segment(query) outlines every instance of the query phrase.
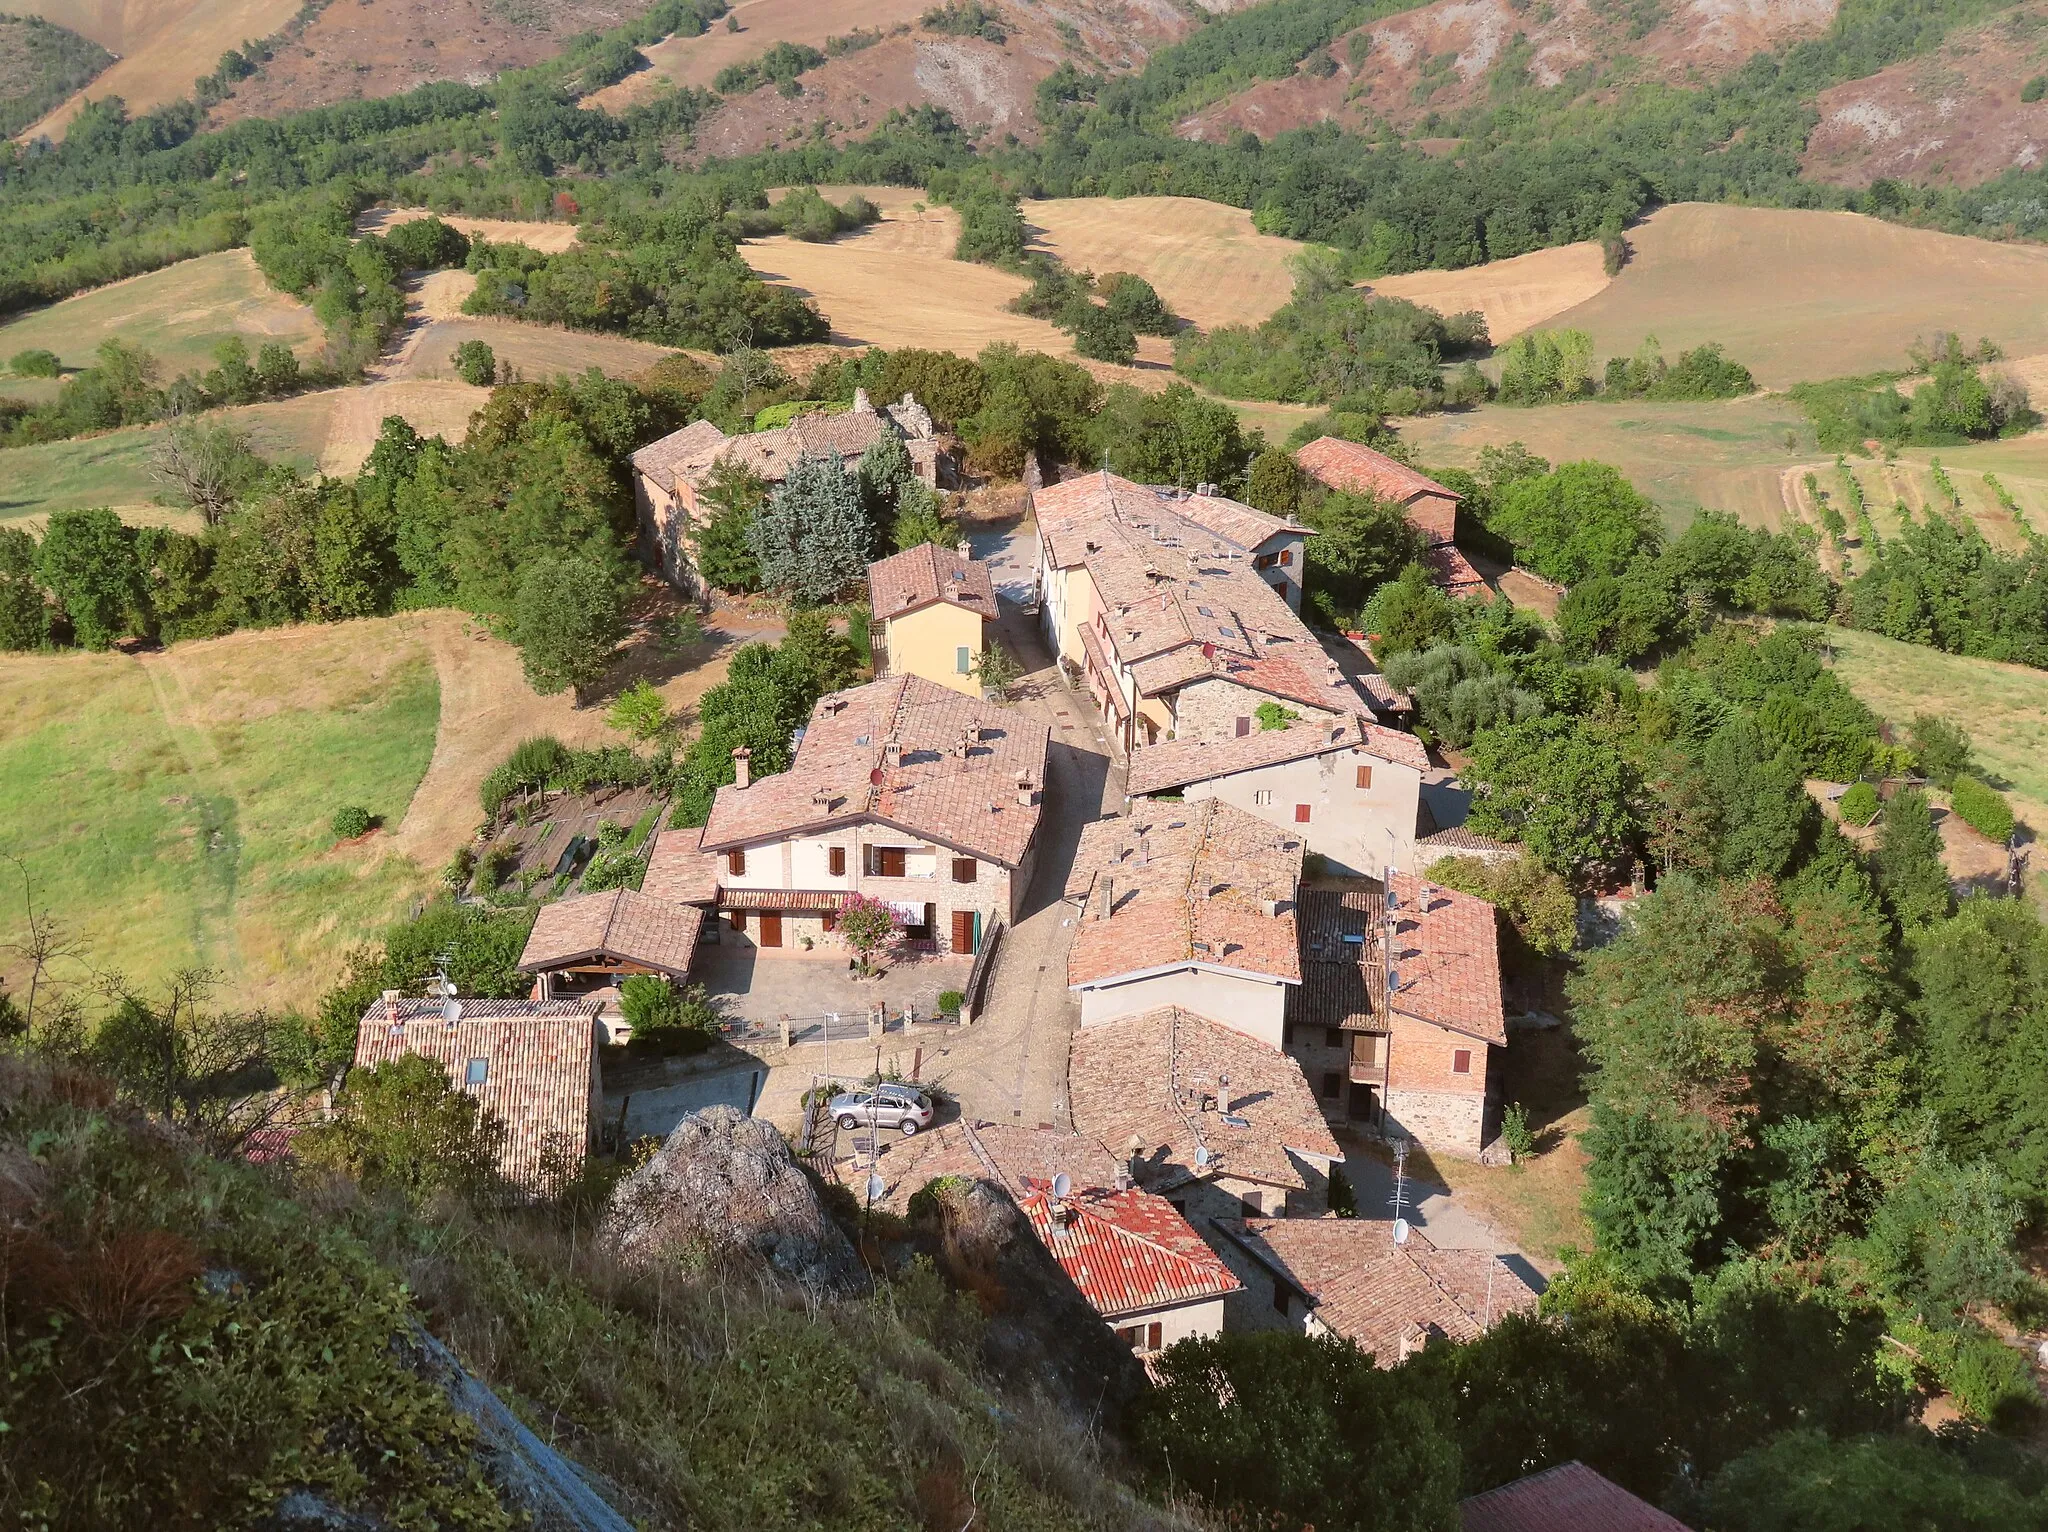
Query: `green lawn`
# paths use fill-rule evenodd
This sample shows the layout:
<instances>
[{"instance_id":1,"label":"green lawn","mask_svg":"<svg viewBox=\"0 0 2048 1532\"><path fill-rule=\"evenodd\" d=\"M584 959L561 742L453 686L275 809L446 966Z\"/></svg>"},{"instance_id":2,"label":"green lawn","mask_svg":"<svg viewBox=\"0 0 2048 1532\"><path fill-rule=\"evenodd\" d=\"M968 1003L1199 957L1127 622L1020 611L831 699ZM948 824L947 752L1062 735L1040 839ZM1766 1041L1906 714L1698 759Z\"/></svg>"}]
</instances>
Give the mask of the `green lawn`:
<instances>
[{"instance_id":1,"label":"green lawn","mask_svg":"<svg viewBox=\"0 0 2048 1532\"><path fill-rule=\"evenodd\" d=\"M327 824L337 806L359 803L393 827L401 820L433 754L440 702L433 660L413 625L390 619L253 634L182 646L145 660L109 655L36 656L0 661L0 854L19 857L43 904L81 941L92 965L146 984L191 964L217 970L236 999L273 1006L306 1005L333 979L348 949L427 892L428 876L373 835L361 846L336 847ZM0 895L0 942L14 939L21 925L20 884L12 877ZM23 976L17 958L0 955L17 990Z\"/></svg>"}]
</instances>

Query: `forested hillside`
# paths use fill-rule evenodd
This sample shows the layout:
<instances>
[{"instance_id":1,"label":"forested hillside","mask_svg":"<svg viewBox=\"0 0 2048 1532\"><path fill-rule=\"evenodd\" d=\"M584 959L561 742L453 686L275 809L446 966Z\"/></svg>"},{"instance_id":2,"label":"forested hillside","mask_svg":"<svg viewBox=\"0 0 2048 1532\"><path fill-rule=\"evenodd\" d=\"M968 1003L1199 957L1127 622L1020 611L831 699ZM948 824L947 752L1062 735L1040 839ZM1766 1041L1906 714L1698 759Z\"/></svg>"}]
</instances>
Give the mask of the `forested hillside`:
<instances>
[{"instance_id":1,"label":"forested hillside","mask_svg":"<svg viewBox=\"0 0 2048 1532\"><path fill-rule=\"evenodd\" d=\"M33 123L113 63L113 55L94 42L39 18L0 15L0 136L9 137Z\"/></svg>"}]
</instances>

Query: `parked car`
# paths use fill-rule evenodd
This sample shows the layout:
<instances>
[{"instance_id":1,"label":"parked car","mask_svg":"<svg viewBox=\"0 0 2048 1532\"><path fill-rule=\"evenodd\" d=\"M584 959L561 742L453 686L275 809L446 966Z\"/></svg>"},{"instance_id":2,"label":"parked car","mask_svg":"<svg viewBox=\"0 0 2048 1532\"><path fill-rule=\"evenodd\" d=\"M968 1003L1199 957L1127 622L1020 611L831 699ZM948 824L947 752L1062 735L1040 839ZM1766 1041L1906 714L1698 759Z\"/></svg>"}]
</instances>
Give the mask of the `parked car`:
<instances>
[{"instance_id":1,"label":"parked car","mask_svg":"<svg viewBox=\"0 0 2048 1532\"><path fill-rule=\"evenodd\" d=\"M931 1124L933 1113L932 1102L914 1088L902 1085L884 1084L837 1095L831 1100L829 1109L841 1129L855 1130L872 1125L881 1128L895 1128L908 1138Z\"/></svg>"}]
</instances>

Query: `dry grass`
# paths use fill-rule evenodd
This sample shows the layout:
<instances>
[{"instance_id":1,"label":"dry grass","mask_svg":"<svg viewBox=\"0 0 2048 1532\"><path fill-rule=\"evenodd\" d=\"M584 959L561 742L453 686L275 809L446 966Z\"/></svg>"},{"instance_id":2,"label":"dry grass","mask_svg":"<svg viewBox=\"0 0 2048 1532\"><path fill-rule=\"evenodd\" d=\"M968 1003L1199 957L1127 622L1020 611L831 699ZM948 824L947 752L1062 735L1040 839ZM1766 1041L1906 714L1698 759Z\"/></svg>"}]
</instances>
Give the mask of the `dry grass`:
<instances>
[{"instance_id":1,"label":"dry grass","mask_svg":"<svg viewBox=\"0 0 2048 1532\"><path fill-rule=\"evenodd\" d=\"M84 102L119 95L135 117L191 94L194 78L212 73L226 50L277 31L299 8L298 0L29 0L20 10L74 30L115 53L118 60L81 92L18 137L22 143L45 134L59 141Z\"/></svg>"},{"instance_id":2,"label":"dry grass","mask_svg":"<svg viewBox=\"0 0 2048 1532\"><path fill-rule=\"evenodd\" d=\"M1588 242L1548 249L1456 271L1429 270L1376 279L1367 285L1372 293L1406 299L1447 315L1477 309L1486 315L1490 336L1497 345L1528 329L1538 327L1601 293L1612 280L1605 273L1600 245Z\"/></svg>"},{"instance_id":3,"label":"dry grass","mask_svg":"<svg viewBox=\"0 0 2048 1532\"><path fill-rule=\"evenodd\" d=\"M378 370L388 379L449 380L456 378L451 359L458 345L479 339L490 346L501 365L510 364L525 381L536 381L561 373L580 373L594 366L615 377L636 374L673 353L672 348L622 337L524 323L506 318L463 318L430 321L412 333L400 354Z\"/></svg>"},{"instance_id":4,"label":"dry grass","mask_svg":"<svg viewBox=\"0 0 2048 1532\"><path fill-rule=\"evenodd\" d=\"M577 243L577 227L570 223L484 219L457 214L432 214L429 209L380 207L367 211L358 221L358 232L383 234L394 226L430 216L439 216L442 221L472 237L499 243L517 242L545 253L557 253L568 249Z\"/></svg>"},{"instance_id":5,"label":"dry grass","mask_svg":"<svg viewBox=\"0 0 2048 1532\"><path fill-rule=\"evenodd\" d=\"M927 0L739 0L730 13L739 19L741 31L729 32L723 19L698 38L673 37L641 50L651 66L584 99L583 104L616 111L649 99L672 86L709 86L720 69L758 57L780 40L821 48L829 36L849 34L858 28L887 30L899 23L914 22L928 6Z\"/></svg>"},{"instance_id":6,"label":"dry grass","mask_svg":"<svg viewBox=\"0 0 2048 1532\"><path fill-rule=\"evenodd\" d=\"M1133 272L1151 282L1174 313L1205 329L1230 324L1259 324L1287 301L1292 291L1291 259L1302 247L1298 242L1257 233L1247 211L1183 196L1061 199L1025 203L1023 211L1038 246L1055 254L1073 270Z\"/></svg>"},{"instance_id":7,"label":"dry grass","mask_svg":"<svg viewBox=\"0 0 2048 1532\"><path fill-rule=\"evenodd\" d=\"M99 343L112 337L149 351L159 360L165 383L178 372L210 368L214 346L230 335L241 335L253 355L263 342L282 341L304 355L316 347L321 332L309 306L269 286L246 248L190 259L160 270L95 289L0 325L0 358L31 347L53 350L70 369L90 366Z\"/></svg>"},{"instance_id":8,"label":"dry grass","mask_svg":"<svg viewBox=\"0 0 2048 1532\"><path fill-rule=\"evenodd\" d=\"M453 444L465 437L470 416L488 400L489 390L459 382L394 381L370 384L340 392L329 419L326 438L320 454L319 471L335 477L354 475L368 458L386 418L399 414L424 436L439 435Z\"/></svg>"},{"instance_id":9,"label":"dry grass","mask_svg":"<svg viewBox=\"0 0 2048 1532\"><path fill-rule=\"evenodd\" d=\"M1649 333L1658 335L1668 356L1706 341L1719 341L1767 387L1900 367L1913 337L1953 329L1971 342L1988 335L2016 356L2048 351L2048 308L2039 299L2048 278L2048 248L1932 233L1853 214L1680 204L1661 209L1628 234L1636 256L1599 296L1555 316L1555 325L1587 329L1600 356L1628 353Z\"/></svg>"}]
</instances>

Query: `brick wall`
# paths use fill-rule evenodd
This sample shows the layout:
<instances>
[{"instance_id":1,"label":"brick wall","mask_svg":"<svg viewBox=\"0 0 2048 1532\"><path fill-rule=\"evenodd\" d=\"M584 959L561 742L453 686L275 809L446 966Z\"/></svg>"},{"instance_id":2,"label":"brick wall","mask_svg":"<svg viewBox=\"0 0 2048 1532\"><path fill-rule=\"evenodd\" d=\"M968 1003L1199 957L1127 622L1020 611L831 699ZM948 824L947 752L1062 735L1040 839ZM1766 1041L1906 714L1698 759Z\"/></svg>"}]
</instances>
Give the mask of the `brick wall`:
<instances>
[{"instance_id":1,"label":"brick wall","mask_svg":"<svg viewBox=\"0 0 2048 1532\"><path fill-rule=\"evenodd\" d=\"M1389 1090L1431 1091L1484 1096L1487 1088L1490 1049L1485 1043L1466 1035L1396 1014L1390 1029ZM1470 1053L1469 1073L1454 1072L1455 1054L1461 1051Z\"/></svg>"},{"instance_id":2,"label":"brick wall","mask_svg":"<svg viewBox=\"0 0 2048 1532\"><path fill-rule=\"evenodd\" d=\"M1220 678L1192 682L1174 695L1176 740L1217 740L1235 737L1237 717L1252 717L1254 729L1259 704L1280 700ZM1290 701L1279 704L1302 717L1330 721L1338 715Z\"/></svg>"}]
</instances>

